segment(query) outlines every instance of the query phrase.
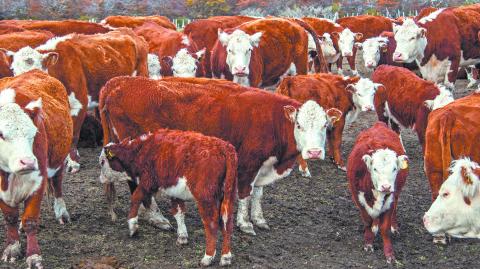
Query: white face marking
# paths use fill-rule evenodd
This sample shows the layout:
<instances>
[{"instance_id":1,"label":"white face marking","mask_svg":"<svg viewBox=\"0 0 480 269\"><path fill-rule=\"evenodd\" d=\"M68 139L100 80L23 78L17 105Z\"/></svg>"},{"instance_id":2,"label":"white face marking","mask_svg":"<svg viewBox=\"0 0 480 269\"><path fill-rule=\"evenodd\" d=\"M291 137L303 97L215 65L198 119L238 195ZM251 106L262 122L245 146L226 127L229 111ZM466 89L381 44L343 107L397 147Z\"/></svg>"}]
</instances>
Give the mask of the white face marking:
<instances>
[{"instance_id":1,"label":"white face marking","mask_svg":"<svg viewBox=\"0 0 480 269\"><path fill-rule=\"evenodd\" d=\"M256 47L258 47L262 35L261 31L252 35L247 35L244 31L236 29L232 34L228 34L220 30L219 31L219 40L226 49L227 53L227 57L226 62L229 67L231 73L235 76L243 77L248 76L249 72L249 67L252 50Z\"/></svg>"},{"instance_id":2,"label":"white face marking","mask_svg":"<svg viewBox=\"0 0 480 269\"><path fill-rule=\"evenodd\" d=\"M33 153L33 144L37 129L30 117L22 110L18 104L14 103L7 103L0 106L0 169L8 173L16 173L24 171L34 170L38 169L38 163L36 158Z\"/></svg>"},{"instance_id":3,"label":"white face marking","mask_svg":"<svg viewBox=\"0 0 480 269\"><path fill-rule=\"evenodd\" d=\"M324 33L322 40L320 43L321 44L322 52L324 56L330 64L331 61L332 63L332 58L335 58L335 62L339 55L336 50L333 44L333 42L329 33Z\"/></svg>"},{"instance_id":4,"label":"white face marking","mask_svg":"<svg viewBox=\"0 0 480 269\"><path fill-rule=\"evenodd\" d=\"M149 53L148 56L148 62L149 78L157 80L161 78L161 73L160 75L161 70L161 66L160 63L159 58L157 55Z\"/></svg>"},{"instance_id":5,"label":"white face marking","mask_svg":"<svg viewBox=\"0 0 480 269\"><path fill-rule=\"evenodd\" d=\"M12 63L11 68L15 76L22 74L31 70L37 69L42 71L47 72L47 69L43 67L42 63L45 57L46 56L31 48L27 46L19 50L14 54Z\"/></svg>"},{"instance_id":6,"label":"white face marking","mask_svg":"<svg viewBox=\"0 0 480 269\"><path fill-rule=\"evenodd\" d=\"M448 90L442 85L438 85L440 92L433 100L427 100L425 101L425 105L432 111L439 108L443 107L450 103L454 101L454 99L451 92Z\"/></svg>"},{"instance_id":7,"label":"white face marking","mask_svg":"<svg viewBox=\"0 0 480 269\"><path fill-rule=\"evenodd\" d=\"M397 157L397 154L393 151L389 149L380 149L376 151L371 155L366 154L362 158L365 163L370 174L373 185L375 190L379 192L391 193L395 191L395 183L396 177L399 171L407 160L407 156L403 155Z\"/></svg>"},{"instance_id":8,"label":"white face marking","mask_svg":"<svg viewBox=\"0 0 480 269\"><path fill-rule=\"evenodd\" d=\"M110 167L109 162L106 156L104 149L103 148L99 157L99 163L101 167L99 179L100 183L104 184L125 181L130 179L125 172L118 172L114 170ZM106 146L113 144L111 143Z\"/></svg>"},{"instance_id":9,"label":"white face marking","mask_svg":"<svg viewBox=\"0 0 480 269\"><path fill-rule=\"evenodd\" d=\"M382 213L390 209L390 207L393 201L394 196L395 195L391 194L385 200L386 193L379 192L375 190L372 190L375 200L373 205L369 206L365 198L365 196L364 192L359 192L358 196L360 204L364 207L367 212L372 218L376 218Z\"/></svg>"},{"instance_id":10,"label":"white face marking","mask_svg":"<svg viewBox=\"0 0 480 269\"><path fill-rule=\"evenodd\" d=\"M352 100L356 108L357 109L363 111L375 111L374 104L374 96L376 92L377 88L381 86L381 84L373 83L370 79L366 78L361 78L358 82L347 88L352 92Z\"/></svg>"},{"instance_id":11,"label":"white face marking","mask_svg":"<svg viewBox=\"0 0 480 269\"><path fill-rule=\"evenodd\" d=\"M254 186L260 187L261 186L267 185L279 179L281 179L289 175L292 170L293 169L288 169L281 174L278 174L274 167L274 166L278 161L278 160L275 156L271 156L265 161L264 162L258 172L253 182L252 183L252 193L254 189Z\"/></svg>"},{"instance_id":12,"label":"white face marking","mask_svg":"<svg viewBox=\"0 0 480 269\"><path fill-rule=\"evenodd\" d=\"M10 206L15 207L26 199L34 192L39 189L43 179L41 175L39 170L22 175L12 174L11 173L8 179L8 189L4 192L0 190L0 199Z\"/></svg>"},{"instance_id":13,"label":"white face marking","mask_svg":"<svg viewBox=\"0 0 480 269\"><path fill-rule=\"evenodd\" d=\"M388 38L384 37L373 37L375 38L370 38L364 41L361 46L363 51L362 57L363 55L364 63L365 67L370 69L373 68L377 67L378 63L379 63L382 51L383 50L387 47L388 42Z\"/></svg>"},{"instance_id":14,"label":"white face marking","mask_svg":"<svg viewBox=\"0 0 480 269\"><path fill-rule=\"evenodd\" d=\"M419 22L423 24L434 21L438 16L441 13L446 9L444 8L440 8L442 9L439 9L434 12L433 12L427 16L420 19Z\"/></svg>"},{"instance_id":15,"label":"white face marking","mask_svg":"<svg viewBox=\"0 0 480 269\"><path fill-rule=\"evenodd\" d=\"M425 35L426 31L425 29L420 27L411 19L406 19L403 25L394 25L394 36L397 45L395 51L393 55L393 60L397 62L403 62L410 63L414 61L420 62L423 58L425 49L427 45L427 39Z\"/></svg>"},{"instance_id":16,"label":"white face marking","mask_svg":"<svg viewBox=\"0 0 480 269\"><path fill-rule=\"evenodd\" d=\"M68 99L70 107L70 115L73 116L77 116L83 107L82 105L78 99L76 99L75 94L76 93L72 92L71 93L68 97Z\"/></svg>"},{"instance_id":17,"label":"white face marking","mask_svg":"<svg viewBox=\"0 0 480 269\"><path fill-rule=\"evenodd\" d=\"M452 162L450 170L450 175L441 187L438 196L424 216L424 225L431 234L446 233L455 237L474 238L480 238L480 224L478 221L480 218L480 181L477 174L480 167L478 163L474 162L467 158L463 158ZM470 199L470 206L466 203L465 198ZM462 176L462 168L465 172Z\"/></svg>"},{"instance_id":18,"label":"white face marking","mask_svg":"<svg viewBox=\"0 0 480 269\"><path fill-rule=\"evenodd\" d=\"M339 43L338 41L340 51L341 51L343 57L352 56L353 54L353 48L355 40L355 33L352 32L349 28L345 28L339 35Z\"/></svg>"},{"instance_id":19,"label":"white face marking","mask_svg":"<svg viewBox=\"0 0 480 269\"><path fill-rule=\"evenodd\" d=\"M195 77L197 68L197 63L198 61L193 56L189 54L188 50L186 48L182 48L184 49L179 50L172 60L173 64L172 65L173 76L176 77Z\"/></svg>"},{"instance_id":20,"label":"white face marking","mask_svg":"<svg viewBox=\"0 0 480 269\"><path fill-rule=\"evenodd\" d=\"M193 196L189 189L188 185L187 184L187 179L184 177L179 177L176 185L166 188L163 191L166 195L170 197L174 197L185 201L194 199L193 198Z\"/></svg>"}]
</instances>

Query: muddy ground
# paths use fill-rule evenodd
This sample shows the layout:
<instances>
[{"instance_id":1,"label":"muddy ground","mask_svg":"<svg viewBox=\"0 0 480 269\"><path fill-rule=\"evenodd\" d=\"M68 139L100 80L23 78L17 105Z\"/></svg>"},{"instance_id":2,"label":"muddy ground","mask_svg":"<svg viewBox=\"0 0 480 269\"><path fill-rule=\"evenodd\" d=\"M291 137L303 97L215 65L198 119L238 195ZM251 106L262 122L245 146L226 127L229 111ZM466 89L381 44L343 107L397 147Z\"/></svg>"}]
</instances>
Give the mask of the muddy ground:
<instances>
[{"instance_id":1,"label":"muddy ground","mask_svg":"<svg viewBox=\"0 0 480 269\"><path fill-rule=\"evenodd\" d=\"M296 170L291 176L265 188L264 203L265 216L272 230L267 231L257 230L257 236L244 235L236 229L233 238L233 268L388 268L383 255L381 238L377 237L374 254L364 252L362 246L362 226L357 208L353 204L347 187L346 174L338 170L330 161L310 162L313 179L302 178ZM126 218L129 202L129 196L126 184L117 184L118 196L117 211L120 219L114 224L107 213L102 188L97 179L99 173L97 159L100 149L81 149L82 169L77 175L67 177L64 183L65 199L73 222L62 226L55 222L52 207L53 200L44 200L42 210L42 222L39 240L43 255L45 268L68 268L85 258L104 256L115 256L127 268L196 268L204 253L204 232L199 216L193 203L189 203L186 222L189 233L189 244L181 247L176 245L176 233L155 229L142 220L138 237L128 238ZM480 268L480 242L476 240L455 239L447 246L437 246L432 243L432 238L423 227L421 218L431 203L430 192L423 170L423 159L418 141L411 131L403 131L402 136L410 161L410 175L400 198L398 217L400 224L400 235L393 239L395 253L398 261L393 267L404 268ZM354 140L360 131L371 126L377 118L373 112L364 114L344 133L343 154L345 159L351 150ZM168 213L168 200L161 198L158 203L165 214L174 225L176 221ZM457 81L457 97L467 95L469 91L465 90L466 80ZM11 268L24 268L24 258ZM10 268L5 263L0 263L0 268ZM4 241L4 232L0 232L0 239ZM214 263L218 265L218 254Z\"/></svg>"}]
</instances>

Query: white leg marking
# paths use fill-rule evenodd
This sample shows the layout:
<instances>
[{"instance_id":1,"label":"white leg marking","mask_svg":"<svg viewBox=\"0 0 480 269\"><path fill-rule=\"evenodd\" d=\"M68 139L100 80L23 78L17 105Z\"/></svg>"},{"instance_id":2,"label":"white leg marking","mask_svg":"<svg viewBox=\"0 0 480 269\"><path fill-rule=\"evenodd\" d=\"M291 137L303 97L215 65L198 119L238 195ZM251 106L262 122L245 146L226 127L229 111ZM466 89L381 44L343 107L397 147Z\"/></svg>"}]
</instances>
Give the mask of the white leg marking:
<instances>
[{"instance_id":1,"label":"white leg marking","mask_svg":"<svg viewBox=\"0 0 480 269\"><path fill-rule=\"evenodd\" d=\"M165 230L170 230L172 227L168 219L164 217L164 216L158 207L158 206L154 198L153 196L150 208L145 209L145 213L144 215L147 221L152 225L158 228Z\"/></svg>"},{"instance_id":2,"label":"white leg marking","mask_svg":"<svg viewBox=\"0 0 480 269\"><path fill-rule=\"evenodd\" d=\"M226 266L231 265L232 260L232 256L231 252L229 252L227 253L222 255L221 258L220 262L220 266Z\"/></svg>"},{"instance_id":3,"label":"white leg marking","mask_svg":"<svg viewBox=\"0 0 480 269\"><path fill-rule=\"evenodd\" d=\"M36 254L27 257L26 261L28 268L29 269L34 268L39 269L43 269L43 267L41 263L42 262L42 258L40 255Z\"/></svg>"},{"instance_id":4,"label":"white leg marking","mask_svg":"<svg viewBox=\"0 0 480 269\"><path fill-rule=\"evenodd\" d=\"M139 227L138 220L138 216L135 217L128 220L129 235L132 236L136 233Z\"/></svg>"},{"instance_id":5,"label":"white leg marking","mask_svg":"<svg viewBox=\"0 0 480 269\"><path fill-rule=\"evenodd\" d=\"M69 222L70 222L70 217L68 212L66 206L64 199L61 197L59 198L55 198L54 201L54 210L55 216L57 220L60 224L64 224L64 221Z\"/></svg>"},{"instance_id":6,"label":"white leg marking","mask_svg":"<svg viewBox=\"0 0 480 269\"><path fill-rule=\"evenodd\" d=\"M379 229L378 225L372 225L371 229L374 234L377 235Z\"/></svg>"},{"instance_id":7,"label":"white leg marking","mask_svg":"<svg viewBox=\"0 0 480 269\"><path fill-rule=\"evenodd\" d=\"M264 219L262 207L261 202L263 195L263 187L254 187L252 196L251 201L251 218L254 224L260 228L265 229L269 229L269 227L267 224L266 220Z\"/></svg>"},{"instance_id":8,"label":"white leg marking","mask_svg":"<svg viewBox=\"0 0 480 269\"><path fill-rule=\"evenodd\" d=\"M188 243L188 234L187 229L185 223L185 214L181 209L178 205L177 212L174 216L176 220L177 224L177 236L178 234L177 240L177 244L180 245L184 245Z\"/></svg>"},{"instance_id":9,"label":"white leg marking","mask_svg":"<svg viewBox=\"0 0 480 269\"><path fill-rule=\"evenodd\" d=\"M214 256L210 256L206 254L205 254L201 261L201 265L203 266L207 266L211 265L211 264L215 257L216 253L216 250L213 255Z\"/></svg>"},{"instance_id":10,"label":"white leg marking","mask_svg":"<svg viewBox=\"0 0 480 269\"><path fill-rule=\"evenodd\" d=\"M299 170L302 176L307 178L311 178L312 177L308 166L307 166L304 171L300 165L299 166Z\"/></svg>"},{"instance_id":11,"label":"white leg marking","mask_svg":"<svg viewBox=\"0 0 480 269\"><path fill-rule=\"evenodd\" d=\"M80 168L80 164L77 162L71 159L70 154L68 154L65 161L66 161L66 169L70 174L74 174L78 172Z\"/></svg>"},{"instance_id":12,"label":"white leg marking","mask_svg":"<svg viewBox=\"0 0 480 269\"><path fill-rule=\"evenodd\" d=\"M253 230L253 225L249 220L248 211L248 207L250 199L250 197L249 197L242 199L238 199L238 204L237 221L237 225L240 229L241 231L246 233L249 234L255 235L254 228Z\"/></svg>"},{"instance_id":13,"label":"white leg marking","mask_svg":"<svg viewBox=\"0 0 480 269\"><path fill-rule=\"evenodd\" d=\"M21 253L21 248L20 243L19 241L15 241L15 242L7 246L4 251L2 257L2 261L7 262L13 263L17 260Z\"/></svg>"}]
</instances>

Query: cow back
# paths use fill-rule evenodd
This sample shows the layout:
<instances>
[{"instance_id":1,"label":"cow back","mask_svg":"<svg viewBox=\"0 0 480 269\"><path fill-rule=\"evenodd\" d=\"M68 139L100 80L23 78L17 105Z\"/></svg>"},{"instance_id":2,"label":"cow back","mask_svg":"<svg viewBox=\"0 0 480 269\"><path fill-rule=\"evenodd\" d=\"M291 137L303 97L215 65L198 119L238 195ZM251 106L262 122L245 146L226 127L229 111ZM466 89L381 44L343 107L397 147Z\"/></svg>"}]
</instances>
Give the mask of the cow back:
<instances>
[{"instance_id":1,"label":"cow back","mask_svg":"<svg viewBox=\"0 0 480 269\"><path fill-rule=\"evenodd\" d=\"M359 15L361 16L347 17L341 18L336 21L344 28L349 28L352 32L357 33L362 33L363 35L362 40L361 38L360 43L369 38L378 36L384 31L392 31L392 20L388 18L380 16L364 15Z\"/></svg>"}]
</instances>

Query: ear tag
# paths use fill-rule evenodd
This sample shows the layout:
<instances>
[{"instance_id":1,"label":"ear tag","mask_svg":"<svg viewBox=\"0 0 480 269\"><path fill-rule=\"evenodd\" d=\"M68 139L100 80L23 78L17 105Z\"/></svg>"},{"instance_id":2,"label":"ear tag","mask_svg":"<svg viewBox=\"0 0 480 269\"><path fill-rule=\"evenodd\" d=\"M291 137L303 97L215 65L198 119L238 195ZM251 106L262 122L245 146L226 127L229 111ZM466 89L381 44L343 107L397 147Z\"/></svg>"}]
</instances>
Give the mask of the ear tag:
<instances>
[{"instance_id":1,"label":"ear tag","mask_svg":"<svg viewBox=\"0 0 480 269\"><path fill-rule=\"evenodd\" d=\"M407 160L403 160L400 166L401 169L407 169L408 167L408 161Z\"/></svg>"}]
</instances>

